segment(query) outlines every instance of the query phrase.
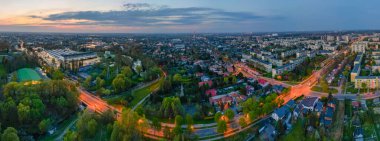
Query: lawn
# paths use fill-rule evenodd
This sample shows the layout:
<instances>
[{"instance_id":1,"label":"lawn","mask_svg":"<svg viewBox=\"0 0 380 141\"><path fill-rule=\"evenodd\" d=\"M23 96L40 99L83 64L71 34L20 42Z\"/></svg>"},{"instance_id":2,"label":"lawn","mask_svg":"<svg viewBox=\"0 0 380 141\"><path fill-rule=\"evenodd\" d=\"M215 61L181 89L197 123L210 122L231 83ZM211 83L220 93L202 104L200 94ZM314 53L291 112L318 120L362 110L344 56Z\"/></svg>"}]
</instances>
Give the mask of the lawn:
<instances>
[{"instance_id":1,"label":"lawn","mask_svg":"<svg viewBox=\"0 0 380 141\"><path fill-rule=\"evenodd\" d=\"M145 97L151 93L159 88L161 83L161 79L162 81L164 77L163 76L160 80L148 86L137 90L132 93L133 99L128 105L128 107L132 107L136 105L139 102Z\"/></svg>"},{"instance_id":2,"label":"lawn","mask_svg":"<svg viewBox=\"0 0 380 141\"><path fill-rule=\"evenodd\" d=\"M334 88L329 88L329 91L326 92L322 90L322 87L318 86L314 86L312 89L312 91L323 92L327 93L330 92L334 94L338 93L338 90Z\"/></svg>"},{"instance_id":3,"label":"lawn","mask_svg":"<svg viewBox=\"0 0 380 141\"><path fill-rule=\"evenodd\" d=\"M296 85L300 83L301 82L293 81L282 81L284 82L291 85Z\"/></svg>"}]
</instances>

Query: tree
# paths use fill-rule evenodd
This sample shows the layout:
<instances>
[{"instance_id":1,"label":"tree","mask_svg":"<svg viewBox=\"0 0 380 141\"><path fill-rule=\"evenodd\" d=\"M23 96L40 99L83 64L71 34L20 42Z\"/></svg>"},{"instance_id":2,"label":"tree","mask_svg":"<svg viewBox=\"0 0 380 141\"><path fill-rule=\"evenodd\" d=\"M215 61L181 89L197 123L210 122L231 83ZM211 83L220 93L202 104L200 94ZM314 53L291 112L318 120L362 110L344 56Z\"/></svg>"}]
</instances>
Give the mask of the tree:
<instances>
[{"instance_id":1,"label":"tree","mask_svg":"<svg viewBox=\"0 0 380 141\"><path fill-rule=\"evenodd\" d=\"M191 133L193 130L193 117L189 114L187 114L186 117L187 128Z\"/></svg>"},{"instance_id":2,"label":"tree","mask_svg":"<svg viewBox=\"0 0 380 141\"><path fill-rule=\"evenodd\" d=\"M161 131L162 126L161 125L161 124L158 119L159 118L153 118L152 122L152 126L155 130L156 131Z\"/></svg>"},{"instance_id":3,"label":"tree","mask_svg":"<svg viewBox=\"0 0 380 141\"><path fill-rule=\"evenodd\" d=\"M124 66L121 71L122 74L129 78L133 76L133 73L132 69L128 66Z\"/></svg>"},{"instance_id":4,"label":"tree","mask_svg":"<svg viewBox=\"0 0 380 141\"><path fill-rule=\"evenodd\" d=\"M334 100L333 99L333 97L331 92L329 92L328 97L328 101Z\"/></svg>"},{"instance_id":5,"label":"tree","mask_svg":"<svg viewBox=\"0 0 380 141\"><path fill-rule=\"evenodd\" d=\"M229 120L233 120L233 119L235 115L234 111L230 110L232 109L227 109L225 112L225 114L228 118Z\"/></svg>"},{"instance_id":6,"label":"tree","mask_svg":"<svg viewBox=\"0 0 380 141\"><path fill-rule=\"evenodd\" d=\"M160 108L160 111L164 117L169 117L171 118L182 113L183 110L182 107L180 99L177 97L165 97L163 100L162 104Z\"/></svg>"},{"instance_id":7,"label":"tree","mask_svg":"<svg viewBox=\"0 0 380 141\"><path fill-rule=\"evenodd\" d=\"M64 136L63 140L66 141L77 141L78 136L76 132L70 130L70 131L67 132Z\"/></svg>"},{"instance_id":8,"label":"tree","mask_svg":"<svg viewBox=\"0 0 380 141\"><path fill-rule=\"evenodd\" d=\"M42 120L39 124L39 129L41 133L43 133L47 132L48 129L51 124L51 120L49 119L46 119Z\"/></svg>"},{"instance_id":9,"label":"tree","mask_svg":"<svg viewBox=\"0 0 380 141\"><path fill-rule=\"evenodd\" d=\"M182 76L181 75L177 73L177 75L176 73L173 77L173 81L177 83L181 82L182 78Z\"/></svg>"},{"instance_id":10,"label":"tree","mask_svg":"<svg viewBox=\"0 0 380 141\"><path fill-rule=\"evenodd\" d=\"M227 131L227 122L223 120L219 120L217 124L217 132L219 133L223 133Z\"/></svg>"},{"instance_id":11,"label":"tree","mask_svg":"<svg viewBox=\"0 0 380 141\"><path fill-rule=\"evenodd\" d=\"M183 133L181 125L182 125L183 121L183 117L179 115L176 115L175 120L175 126L173 130L174 135L179 135Z\"/></svg>"},{"instance_id":12,"label":"tree","mask_svg":"<svg viewBox=\"0 0 380 141\"><path fill-rule=\"evenodd\" d=\"M229 84L229 78L228 77L224 77L223 80L224 84Z\"/></svg>"},{"instance_id":13,"label":"tree","mask_svg":"<svg viewBox=\"0 0 380 141\"><path fill-rule=\"evenodd\" d=\"M92 79L92 77L90 76L86 78L83 84L84 87L86 88L90 88Z\"/></svg>"},{"instance_id":14,"label":"tree","mask_svg":"<svg viewBox=\"0 0 380 141\"><path fill-rule=\"evenodd\" d=\"M103 87L105 83L105 80L104 80L99 77L97 77L96 80L96 89L99 89Z\"/></svg>"},{"instance_id":15,"label":"tree","mask_svg":"<svg viewBox=\"0 0 380 141\"><path fill-rule=\"evenodd\" d=\"M217 112L214 116L215 123L216 122L218 122L222 116L223 116L221 112Z\"/></svg>"},{"instance_id":16,"label":"tree","mask_svg":"<svg viewBox=\"0 0 380 141\"><path fill-rule=\"evenodd\" d=\"M236 76L232 76L232 82L233 84L237 83L237 77Z\"/></svg>"},{"instance_id":17,"label":"tree","mask_svg":"<svg viewBox=\"0 0 380 141\"><path fill-rule=\"evenodd\" d=\"M98 125L97 121L95 119L91 119L88 123L87 127L88 129L87 128L90 137L94 137L96 133L97 129L97 125Z\"/></svg>"},{"instance_id":18,"label":"tree","mask_svg":"<svg viewBox=\"0 0 380 141\"><path fill-rule=\"evenodd\" d=\"M164 129L163 133L165 138L168 139L174 138L172 137L174 136L169 127L166 126Z\"/></svg>"},{"instance_id":19,"label":"tree","mask_svg":"<svg viewBox=\"0 0 380 141\"><path fill-rule=\"evenodd\" d=\"M140 140L141 136L141 132L145 131L140 129L142 129L146 128L145 125L147 125L147 121L145 121L143 117L142 119L137 113L130 109L123 109L122 113L121 114L121 119L114 122L113 129L111 135L111 141L116 141L125 140L123 141L130 140Z\"/></svg>"},{"instance_id":20,"label":"tree","mask_svg":"<svg viewBox=\"0 0 380 141\"><path fill-rule=\"evenodd\" d=\"M239 118L239 124L242 128L248 125L247 124L245 117L244 118L243 116Z\"/></svg>"},{"instance_id":21,"label":"tree","mask_svg":"<svg viewBox=\"0 0 380 141\"><path fill-rule=\"evenodd\" d=\"M364 90L367 89L367 85L364 81L364 83L361 83L362 90L363 88ZM360 93L360 92L359 91L359 93Z\"/></svg>"},{"instance_id":22,"label":"tree","mask_svg":"<svg viewBox=\"0 0 380 141\"><path fill-rule=\"evenodd\" d=\"M63 71L62 73L59 69L58 69L54 70L54 71L52 75L52 79L55 80L62 80L64 77Z\"/></svg>"},{"instance_id":23,"label":"tree","mask_svg":"<svg viewBox=\"0 0 380 141\"><path fill-rule=\"evenodd\" d=\"M19 141L19 138L17 134L17 130L16 129L12 127L7 127L9 128L6 128L1 136L1 141Z\"/></svg>"},{"instance_id":24,"label":"tree","mask_svg":"<svg viewBox=\"0 0 380 141\"><path fill-rule=\"evenodd\" d=\"M112 82L112 85L116 92L120 92L123 91L126 87L126 77L122 74L120 74L116 76Z\"/></svg>"},{"instance_id":25,"label":"tree","mask_svg":"<svg viewBox=\"0 0 380 141\"><path fill-rule=\"evenodd\" d=\"M98 124L96 120L95 119L96 114L88 110L85 110L78 120L76 125L77 127L77 131L80 139L82 139L90 137L90 138L95 136L95 135L97 128L96 128Z\"/></svg>"},{"instance_id":26,"label":"tree","mask_svg":"<svg viewBox=\"0 0 380 141\"><path fill-rule=\"evenodd\" d=\"M17 105L19 119L21 122L25 122L29 119L30 115L30 107L27 105L22 104L24 103L19 103L18 107Z\"/></svg>"},{"instance_id":27,"label":"tree","mask_svg":"<svg viewBox=\"0 0 380 141\"><path fill-rule=\"evenodd\" d=\"M140 65L136 66L136 73L139 74L141 73L143 68L141 67L143 66Z\"/></svg>"}]
</instances>

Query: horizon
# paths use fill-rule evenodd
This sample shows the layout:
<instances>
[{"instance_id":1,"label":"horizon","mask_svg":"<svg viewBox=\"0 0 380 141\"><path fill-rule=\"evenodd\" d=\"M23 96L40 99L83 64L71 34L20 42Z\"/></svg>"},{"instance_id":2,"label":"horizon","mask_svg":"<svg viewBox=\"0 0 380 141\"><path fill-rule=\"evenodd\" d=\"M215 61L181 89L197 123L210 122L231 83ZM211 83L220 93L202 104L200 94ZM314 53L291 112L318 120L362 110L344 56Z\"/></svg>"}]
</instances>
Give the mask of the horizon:
<instances>
[{"instance_id":1,"label":"horizon","mask_svg":"<svg viewBox=\"0 0 380 141\"><path fill-rule=\"evenodd\" d=\"M139 0L118 0L112 1L96 0L92 1L84 0L65 0L59 1L37 0L22 0L18 1L2 1L4 8L0 10L0 32L34 32L57 33L171 33L242 33L285 32L339 31L356 30L380 30L380 19L374 18L380 16L376 6L380 1L371 0L365 3L359 1L351 0L342 2L336 1L309 1L295 0L291 1L261 0L254 1L244 0L235 1L221 0L216 3L211 0L197 1L191 1L181 0L175 1L165 0L161 1L147 0L137 1Z\"/></svg>"}]
</instances>

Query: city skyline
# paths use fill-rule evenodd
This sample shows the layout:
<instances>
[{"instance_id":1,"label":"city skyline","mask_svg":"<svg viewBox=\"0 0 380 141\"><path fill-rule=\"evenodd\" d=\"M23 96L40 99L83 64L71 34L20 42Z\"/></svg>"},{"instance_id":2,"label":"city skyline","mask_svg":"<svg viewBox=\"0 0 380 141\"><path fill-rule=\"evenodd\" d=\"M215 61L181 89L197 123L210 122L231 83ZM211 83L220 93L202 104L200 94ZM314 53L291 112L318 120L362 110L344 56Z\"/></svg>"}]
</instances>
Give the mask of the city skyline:
<instances>
[{"instance_id":1,"label":"city skyline","mask_svg":"<svg viewBox=\"0 0 380 141\"><path fill-rule=\"evenodd\" d=\"M23 0L19 1L3 1L4 8L0 9L0 31L5 32L58 32L81 33L190 33L194 32L198 33L209 32L215 33L226 32L272 32L295 31L360 30L373 30L380 29L380 20L373 17L380 16L376 6L380 2L371 0L366 3L352 0L346 1L308 1L294 0L285 2L272 0L267 1L261 0L256 1L240 0L236 2L224 0L216 2L211 0L199 1L172 1L168 0L158 1L145 0L141 1L131 0L133 1L116 0L109 2L101 0L88 1L84 0L79 0L75 1L71 0L54 1L40 0Z\"/></svg>"}]
</instances>

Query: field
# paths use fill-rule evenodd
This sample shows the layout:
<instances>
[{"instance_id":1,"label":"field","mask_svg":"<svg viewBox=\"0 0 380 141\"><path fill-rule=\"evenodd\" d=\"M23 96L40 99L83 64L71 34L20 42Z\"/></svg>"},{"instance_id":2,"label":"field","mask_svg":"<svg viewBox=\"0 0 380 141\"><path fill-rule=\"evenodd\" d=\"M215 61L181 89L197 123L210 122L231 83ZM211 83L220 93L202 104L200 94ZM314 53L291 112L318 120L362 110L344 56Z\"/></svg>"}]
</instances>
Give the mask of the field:
<instances>
[{"instance_id":1,"label":"field","mask_svg":"<svg viewBox=\"0 0 380 141\"><path fill-rule=\"evenodd\" d=\"M324 91L323 92L322 87L318 86L314 86L312 89L312 91L322 92L329 93ZM329 88L329 91L334 94L338 93L338 90L334 88Z\"/></svg>"},{"instance_id":2,"label":"field","mask_svg":"<svg viewBox=\"0 0 380 141\"><path fill-rule=\"evenodd\" d=\"M162 78L161 80L156 82L148 86L137 90L133 92L132 93L133 99L128 105L128 107L132 107L136 105L139 102L145 97L156 90L160 87L161 81L162 80L163 80Z\"/></svg>"}]
</instances>

